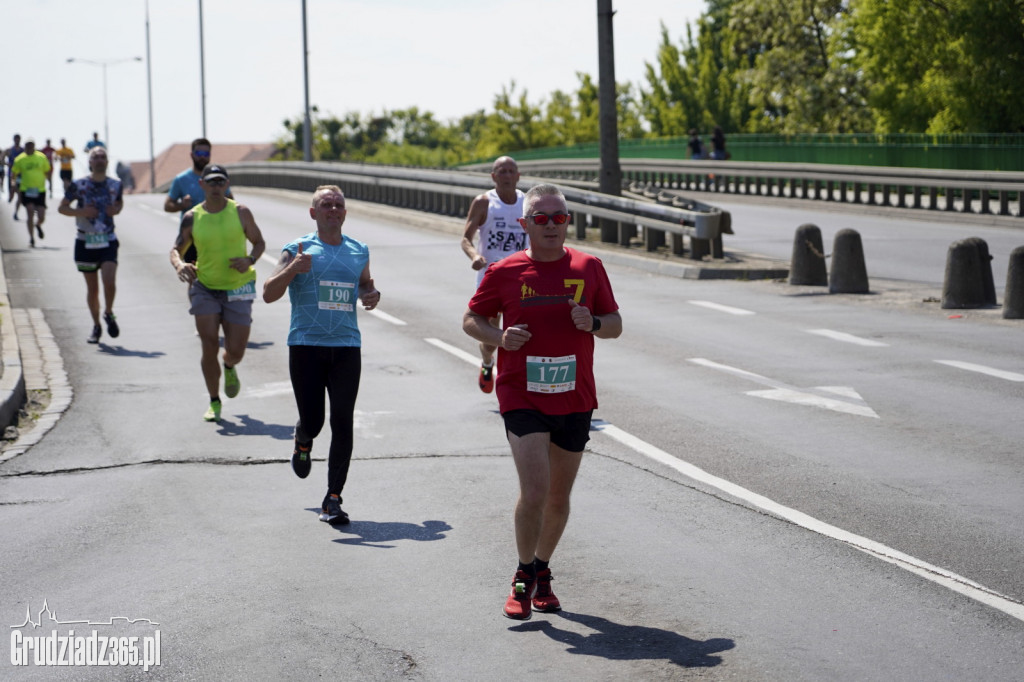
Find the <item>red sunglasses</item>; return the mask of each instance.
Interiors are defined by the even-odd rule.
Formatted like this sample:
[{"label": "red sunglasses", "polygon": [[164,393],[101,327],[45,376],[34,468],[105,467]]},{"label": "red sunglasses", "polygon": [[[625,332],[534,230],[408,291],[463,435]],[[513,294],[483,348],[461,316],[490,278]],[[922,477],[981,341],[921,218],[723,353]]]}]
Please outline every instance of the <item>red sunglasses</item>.
[{"label": "red sunglasses", "polygon": [[570,219],[570,215],[566,214],[556,214],[550,215],[542,213],[539,213],[528,216],[536,225],[541,226],[547,225],[549,219],[556,225],[563,225]]}]

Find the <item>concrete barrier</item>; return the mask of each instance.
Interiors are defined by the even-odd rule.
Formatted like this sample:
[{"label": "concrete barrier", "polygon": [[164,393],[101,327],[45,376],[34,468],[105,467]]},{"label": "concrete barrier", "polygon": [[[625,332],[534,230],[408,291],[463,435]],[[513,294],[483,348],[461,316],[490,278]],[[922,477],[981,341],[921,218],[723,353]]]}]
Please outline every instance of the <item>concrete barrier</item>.
[{"label": "concrete barrier", "polygon": [[985,306],[985,296],[982,272],[981,256],[977,243],[969,238],[952,243],[948,249],[941,306],[944,309],[955,309],[978,308]]},{"label": "concrete barrier", "polygon": [[985,305],[994,306],[998,305],[996,295],[991,264],[993,258],[990,254],[987,244],[983,239],[976,237],[972,237],[965,240],[974,244],[978,250],[979,256],[980,272],[983,294],[983,298]]},{"label": "concrete barrier", "polygon": [[829,275],[829,293],[847,293],[858,294],[869,293],[869,284],[861,236],[854,229],[842,229],[836,233],[833,244],[831,268]]},{"label": "concrete barrier", "polygon": [[820,228],[812,224],[804,224],[797,228],[794,239],[789,281],[790,285],[809,285],[828,286],[827,272]]},{"label": "concrete barrier", "polygon": [[1024,319],[1024,246],[1016,248],[1011,252],[1004,295],[1003,314],[1003,319]]}]

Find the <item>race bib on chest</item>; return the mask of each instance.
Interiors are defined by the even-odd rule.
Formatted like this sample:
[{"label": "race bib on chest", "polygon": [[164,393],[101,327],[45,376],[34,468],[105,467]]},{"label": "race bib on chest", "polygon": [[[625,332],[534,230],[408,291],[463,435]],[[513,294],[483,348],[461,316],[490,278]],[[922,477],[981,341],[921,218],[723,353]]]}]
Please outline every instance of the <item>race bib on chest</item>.
[{"label": "race bib on chest", "polygon": [[329,310],[349,312],[353,311],[356,297],[355,283],[321,280],[318,285],[318,308],[322,310]]},{"label": "race bib on chest", "polygon": [[567,392],[575,390],[576,376],[576,358],[574,354],[560,357],[528,356],[526,364],[527,374],[527,391],[550,394]]},{"label": "race bib on chest", "polygon": [[228,302],[237,301],[254,300],[256,297],[255,280],[253,280],[236,289],[228,291],[227,298]]},{"label": "race bib on chest", "polygon": [[85,236],[85,248],[90,249],[97,249],[106,248],[109,244],[109,238],[107,234],[103,233],[87,233]]}]

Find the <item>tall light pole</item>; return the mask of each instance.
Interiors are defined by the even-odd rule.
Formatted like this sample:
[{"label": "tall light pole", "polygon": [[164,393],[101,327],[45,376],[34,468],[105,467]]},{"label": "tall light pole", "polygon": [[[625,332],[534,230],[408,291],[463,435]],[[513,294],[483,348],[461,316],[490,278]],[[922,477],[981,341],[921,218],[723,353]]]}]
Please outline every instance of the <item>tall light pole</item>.
[{"label": "tall light pole", "polygon": [[306,0],[302,0],[303,40],[303,67],[304,71],[305,97],[303,135],[303,149],[304,161],[308,162],[312,161],[311,142],[311,122],[309,98],[309,80],[308,57],[309,55],[307,37]]},{"label": "tall light pole", "polygon": [[[599,115],[600,159],[599,192],[616,196],[621,196],[622,173],[619,159],[618,141],[616,85],[614,71],[613,9],[611,0],[597,0],[599,83]],[[602,218],[599,222],[602,242],[620,242],[623,238],[616,222]]]},{"label": "tall light pole", "polygon": [[103,72],[104,123],[104,143],[109,148],[110,144],[108,116],[107,79],[107,66],[134,61],[143,61],[143,57],[135,56],[137,57],[112,60],[93,60],[78,58],[69,58],[65,61],[69,63],[84,63],[101,67]]},{"label": "tall light pole", "polygon": [[146,54],[147,76],[148,106],[150,168],[150,189],[152,192],[155,188],[155,165],[152,93],[151,57],[150,48],[150,29],[148,0],[146,0]]},{"label": "tall light pole", "polygon": [[203,5],[202,0],[198,0],[199,20],[199,36],[200,58],[201,103],[202,125],[202,137],[207,138],[206,125],[206,102],[205,79],[204,39],[203,16]]}]

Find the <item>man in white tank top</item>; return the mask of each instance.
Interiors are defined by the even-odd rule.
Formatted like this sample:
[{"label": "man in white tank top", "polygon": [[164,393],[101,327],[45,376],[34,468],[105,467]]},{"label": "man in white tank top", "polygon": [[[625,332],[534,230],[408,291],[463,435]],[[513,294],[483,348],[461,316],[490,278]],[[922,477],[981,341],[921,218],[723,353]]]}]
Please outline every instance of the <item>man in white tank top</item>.
[{"label": "man in white tank top", "polygon": [[[528,247],[528,238],[519,221],[523,214],[524,193],[516,188],[520,176],[516,162],[511,157],[501,156],[493,162],[491,177],[496,187],[474,198],[467,216],[461,250],[471,259],[471,267],[478,272],[477,285],[482,281],[488,265]],[[491,394],[494,384],[494,354],[497,347],[479,343],[482,362],[478,385],[483,392]],[[498,327],[499,318],[493,318],[490,322]],[[479,242],[474,246],[474,237],[479,231]]]}]

